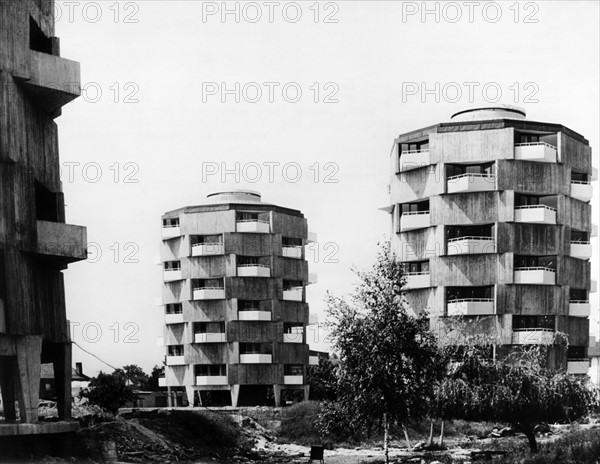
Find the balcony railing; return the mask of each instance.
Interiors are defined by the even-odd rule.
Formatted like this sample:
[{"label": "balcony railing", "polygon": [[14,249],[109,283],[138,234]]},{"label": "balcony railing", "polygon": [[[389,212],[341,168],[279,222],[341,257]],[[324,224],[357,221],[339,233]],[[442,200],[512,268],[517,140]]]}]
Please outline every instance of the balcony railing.
[{"label": "balcony railing", "polygon": [[181,236],[181,231],[180,226],[163,226],[162,232],[162,236],[163,240],[175,238]]},{"label": "balcony railing", "polygon": [[401,214],[400,221],[400,230],[405,231],[429,227],[430,225],[430,210],[426,211],[405,212]]},{"label": "balcony railing", "polygon": [[535,223],[556,224],[556,209],[546,205],[538,204],[540,205],[533,205],[515,206],[515,222],[530,223]]},{"label": "balcony railing", "polygon": [[583,317],[585,318],[590,316],[591,312],[591,305],[589,300],[569,300],[569,316],[576,317]]},{"label": "balcony railing", "polygon": [[269,221],[257,219],[247,219],[245,220],[236,220],[236,228],[237,232],[254,233],[270,233],[270,225]]},{"label": "balcony railing", "polygon": [[301,287],[294,287],[296,288],[284,289],[283,292],[283,300],[294,301],[303,301],[303,288]]},{"label": "balcony railing", "polygon": [[282,249],[282,256],[285,257],[300,259],[302,258],[302,247],[300,246],[283,246]]},{"label": "balcony railing", "polygon": [[164,282],[169,282],[181,280],[183,279],[181,270],[180,268],[178,269],[168,269],[163,271],[163,278]]},{"label": "balcony railing", "polygon": [[532,284],[555,285],[556,281],[556,272],[554,269],[546,267],[518,267],[514,269],[514,284]]},{"label": "balcony railing", "polygon": [[590,201],[593,195],[593,188],[590,181],[577,181],[571,180],[571,196],[579,200],[586,202]]},{"label": "balcony railing", "polygon": [[183,355],[169,355],[166,357],[167,365],[169,366],[180,365],[184,365],[186,364]]},{"label": "balcony railing", "polygon": [[165,315],[165,324],[177,324],[184,323],[184,317],[183,313],[168,313],[166,314]]},{"label": "balcony railing", "polygon": [[567,374],[578,374],[580,375],[587,374],[590,366],[590,362],[588,358],[573,358],[567,360]]},{"label": "balcony railing", "polygon": [[556,163],[557,155],[557,148],[545,142],[533,142],[531,143],[523,143],[515,144],[515,159],[520,160],[547,162]]},{"label": "balcony railing", "polygon": [[489,315],[494,314],[494,301],[490,298],[466,298],[464,299],[457,299],[448,301],[447,308],[448,316],[459,316],[482,315]]},{"label": "balcony railing", "polygon": [[198,287],[193,289],[193,300],[201,300],[224,299],[225,297],[225,289],[222,287]]},{"label": "balcony railing", "polygon": [[495,190],[495,176],[486,174],[476,173],[465,173],[447,178],[447,192],[450,193],[466,192],[485,191],[491,191]]},{"label": "balcony railing", "polygon": [[261,264],[242,264],[237,266],[237,273],[238,277],[270,277],[270,270],[269,266]]},{"label": "balcony railing", "polygon": [[495,253],[496,246],[495,245],[495,241],[493,237],[485,236],[466,236],[450,239],[448,240],[446,253],[449,255]]},{"label": "balcony railing", "polygon": [[224,255],[224,243],[198,243],[193,245],[192,246],[192,256],[203,256]]},{"label": "balcony railing", "polygon": [[271,312],[257,309],[255,310],[238,310],[238,320],[243,321],[271,321],[272,319]]},{"label": "balcony railing", "polygon": [[240,354],[240,364],[272,364],[272,354],[266,354],[252,353],[250,354]]},{"label": "balcony railing", "polygon": [[412,272],[406,273],[406,277],[405,288],[409,289],[430,287],[430,271],[423,271],[421,272]]},{"label": "balcony railing", "polygon": [[592,258],[592,247],[590,241],[571,241],[570,256],[573,257],[584,260]]},{"label": "balcony railing", "polygon": [[552,344],[554,340],[555,335],[554,330],[545,328],[523,328],[519,329],[513,329],[513,344]]},{"label": "balcony railing", "polygon": [[284,333],[283,336],[283,342],[286,343],[302,343],[303,341],[303,334],[302,332],[298,332],[296,333]]},{"label": "balcony railing", "polygon": [[226,333],[194,333],[194,343],[222,343],[226,342]]},{"label": "balcony railing", "polygon": [[414,150],[402,151],[399,158],[398,172],[402,172],[410,170],[419,168],[430,164],[430,156],[429,149],[424,149],[422,150]]},{"label": "balcony railing", "polygon": [[301,375],[284,375],[284,384],[287,385],[302,385],[303,383],[303,376]]},{"label": "balcony railing", "polygon": [[215,385],[227,385],[228,381],[227,376],[196,376],[196,385],[200,386]]}]

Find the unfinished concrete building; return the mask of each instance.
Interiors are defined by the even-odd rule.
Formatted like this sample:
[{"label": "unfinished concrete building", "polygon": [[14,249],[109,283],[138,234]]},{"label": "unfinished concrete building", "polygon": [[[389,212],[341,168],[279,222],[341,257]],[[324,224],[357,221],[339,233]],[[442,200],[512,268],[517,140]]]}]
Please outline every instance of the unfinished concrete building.
[{"label": "unfinished concrete building", "polygon": [[[591,237],[596,230],[591,221],[592,182],[595,178],[589,143],[583,136],[562,125],[528,120],[523,110],[513,107],[492,107],[458,112],[449,121],[402,134],[394,141],[390,190],[393,246],[407,269],[407,300],[415,312],[428,311],[434,329],[445,330],[457,317],[470,323],[472,333],[486,333],[498,338],[494,356],[501,356],[522,345],[541,344],[548,345],[548,366],[577,374],[586,374],[589,366],[588,353],[590,303],[589,294],[597,289],[590,277]],[[559,332],[566,334],[568,346],[555,335]]]},{"label": "unfinished concrete building", "polygon": [[[54,35],[54,2],[49,0],[24,1],[20,0],[3,0],[0,4],[0,385],[5,421],[13,421],[17,418],[16,399],[21,422],[32,423],[37,421],[41,363],[53,363],[60,419],[70,418],[71,405],[71,346],[66,315],[62,272],[70,262],[87,259],[85,228],[66,224],[63,195],[61,191],[57,127],[54,120],[61,112],[62,106],[79,96],[80,71],[78,63],[61,58],[58,39]],[[10,434],[10,424],[5,423],[0,429],[0,435]]]},{"label": "unfinished concrete building", "polygon": [[309,309],[305,297],[309,276],[303,249],[308,240],[307,223],[302,212],[262,202],[260,194],[249,191],[230,191],[208,195],[206,204],[183,208],[166,213],[162,219],[161,264],[163,268],[163,283],[162,307],[165,319],[164,339],[166,360],[166,375],[160,384],[171,389],[185,389],[190,404],[249,405],[274,403],[279,406],[288,392],[295,390],[307,399],[306,369],[309,362],[309,349],[305,337],[305,328],[309,320]]}]

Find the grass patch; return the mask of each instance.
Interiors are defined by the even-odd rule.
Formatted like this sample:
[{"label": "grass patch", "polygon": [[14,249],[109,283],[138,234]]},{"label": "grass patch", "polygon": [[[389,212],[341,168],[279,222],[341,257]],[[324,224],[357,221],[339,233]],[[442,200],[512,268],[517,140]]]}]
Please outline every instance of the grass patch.
[{"label": "grass patch", "polygon": [[293,443],[306,446],[322,444],[322,437],[315,424],[315,422],[321,410],[321,403],[314,401],[299,402],[283,409],[281,413],[281,426],[279,432],[279,440],[286,443]]}]

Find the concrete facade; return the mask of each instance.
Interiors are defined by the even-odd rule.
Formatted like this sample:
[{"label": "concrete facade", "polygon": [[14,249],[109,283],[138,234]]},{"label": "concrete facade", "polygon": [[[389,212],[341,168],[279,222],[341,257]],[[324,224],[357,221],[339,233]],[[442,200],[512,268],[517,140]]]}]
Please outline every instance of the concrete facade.
[{"label": "concrete facade", "polygon": [[60,114],[62,106],[80,96],[79,64],[60,57],[59,41],[54,35],[54,2],[49,0],[24,1],[10,0],[0,2],[0,140],[0,386],[5,420],[16,419],[15,399],[19,405],[21,422],[34,423],[37,419],[41,363],[53,363],[59,418],[70,418],[71,398],[71,346],[66,316],[62,270],[70,263],[87,258],[85,228],[65,224],[64,200],[61,188],[57,129],[54,119]]},{"label": "concrete facade", "polygon": [[[496,338],[496,354],[509,353],[515,346],[529,344],[549,344],[548,366],[584,374],[589,334],[589,293],[595,289],[590,277],[591,237],[593,233],[590,204],[592,181],[597,177],[591,162],[591,148],[584,137],[561,125],[527,120],[523,110],[511,106],[464,111],[454,115],[451,121],[402,134],[394,142],[391,158],[390,207],[393,249],[407,266],[407,301],[416,313],[428,312],[432,326],[442,335],[460,318],[473,334],[487,333]],[[558,332],[566,334],[568,347],[559,340]]]},{"label": "concrete facade", "polygon": [[161,307],[165,314],[164,344],[166,348],[166,372],[161,384],[169,388],[185,388],[190,405],[206,403],[252,405],[268,401],[280,406],[283,390],[298,390],[307,399],[306,369],[309,362],[309,350],[304,332],[309,320],[309,311],[305,296],[308,280],[308,265],[303,254],[308,238],[307,222],[301,212],[262,202],[258,192],[236,191],[209,195],[205,205],[184,208],[166,213],[162,219],[162,242],[160,258],[164,280]]}]

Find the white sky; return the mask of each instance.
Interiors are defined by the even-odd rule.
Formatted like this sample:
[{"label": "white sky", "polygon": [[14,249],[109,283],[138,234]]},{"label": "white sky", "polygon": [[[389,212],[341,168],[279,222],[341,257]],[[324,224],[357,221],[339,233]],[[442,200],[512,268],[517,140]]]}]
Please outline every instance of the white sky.
[{"label": "white sky", "polygon": [[[240,17],[202,14],[223,8],[222,2],[179,1],[95,2],[57,2],[57,35],[61,38],[62,56],[81,62],[86,95],[66,107],[58,120],[68,223],[87,225],[91,251],[102,249],[90,262],[74,263],[65,274],[68,318],[79,325],[73,328],[73,340],[114,366],[135,363],[147,370],[161,362],[164,350],[156,346],[156,337],[162,334],[163,315],[154,300],[161,294],[161,268],[153,263],[159,249],[161,213],[178,207],[202,203],[208,193],[227,188],[248,188],[262,192],[265,201],[301,210],[308,219],[310,230],[319,233],[319,254],[309,250],[310,271],[319,275],[319,283],[308,288],[311,311],[322,316],[323,298],[327,289],[339,295],[350,292],[354,278],[350,266],[367,267],[373,260],[377,244],[389,231],[388,216],[377,209],[388,204],[389,153],[394,138],[400,133],[450,119],[452,112],[476,105],[493,103],[497,87],[503,93],[499,102],[524,107],[530,119],[563,124],[587,137],[593,148],[596,168],[599,124],[599,3],[594,1],[500,2],[474,2],[471,23],[468,2],[429,2],[426,7],[441,14],[421,17],[422,2],[360,1],[315,2],[227,3],[227,8],[240,11]],[[254,104],[256,86],[249,85],[237,104],[234,95],[203,95],[203,84],[234,89],[237,81],[242,89],[247,83],[259,83],[264,95]],[[205,163],[234,170],[236,162],[249,181],[258,177],[254,162],[263,167],[257,182],[236,182],[234,174],[205,176]],[[84,361],[84,372],[94,375],[98,369],[111,370],[75,346],[74,361]],[[298,103],[286,102],[281,89],[288,83],[286,99],[294,99],[296,87],[303,91]],[[594,241],[593,278],[598,279],[598,240]],[[594,222],[598,224],[598,189],[595,185]],[[279,163],[270,182],[268,166],[262,163]],[[439,95],[420,93],[423,88],[433,89],[439,83]],[[265,82],[275,82],[272,103]],[[472,100],[465,82],[477,83]],[[297,183],[292,182],[298,165],[303,171]],[[322,102],[331,92],[338,103]],[[591,297],[595,313],[599,303],[596,293]],[[458,96],[452,82],[459,83],[463,96]],[[325,262],[331,251],[338,263]],[[259,8],[263,18],[252,24]],[[590,330],[598,331],[596,314]],[[338,183],[324,183],[327,174]],[[314,82],[320,90],[316,104]],[[292,23],[299,10],[303,15]]]}]

